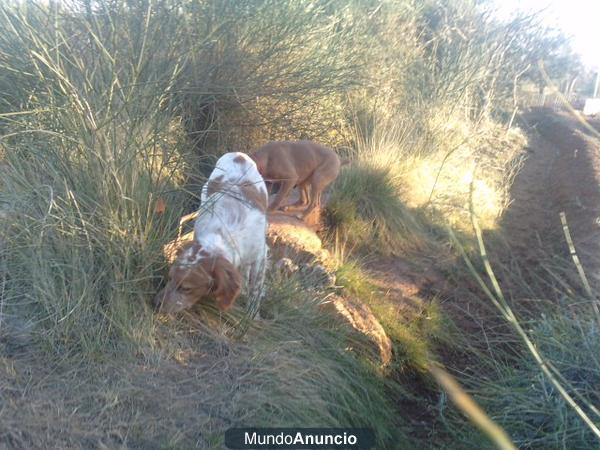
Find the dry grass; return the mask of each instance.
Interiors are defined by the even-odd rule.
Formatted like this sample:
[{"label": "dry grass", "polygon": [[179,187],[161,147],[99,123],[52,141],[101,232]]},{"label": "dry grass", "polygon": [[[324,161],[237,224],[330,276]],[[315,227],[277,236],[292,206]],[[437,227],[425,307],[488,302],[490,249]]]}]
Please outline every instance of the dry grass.
[{"label": "dry grass", "polygon": [[431,149],[425,154],[405,160],[402,170],[404,183],[401,198],[411,208],[432,208],[442,215],[451,226],[464,232],[471,232],[470,217],[472,211],[478,218],[483,229],[495,229],[510,200],[509,191],[514,178],[520,167],[527,141],[523,133],[516,127],[507,132],[504,127],[491,122],[469,125],[449,118],[439,113],[431,126],[436,137]]},{"label": "dry grass", "polygon": [[224,430],[233,426],[349,426],[366,426],[376,429],[380,448],[402,447],[409,440],[399,432],[393,405],[386,396],[391,392],[375,366],[363,361],[349,347],[359,349],[367,345],[352,330],[319,307],[320,295],[315,291],[315,299],[307,298],[297,279],[291,278],[272,284],[263,313],[267,318],[253,326],[242,341],[231,340],[229,322],[218,317],[212,309],[200,308],[182,318],[162,320],[155,325],[156,345],[140,349],[139,353],[102,356],[98,359],[82,358],[79,352],[69,352],[59,359],[43,357],[30,341],[18,348],[13,333],[3,336],[0,377],[3,397],[8,399],[0,413],[0,438],[15,448],[48,447],[88,448],[101,446],[135,448],[221,448]]}]

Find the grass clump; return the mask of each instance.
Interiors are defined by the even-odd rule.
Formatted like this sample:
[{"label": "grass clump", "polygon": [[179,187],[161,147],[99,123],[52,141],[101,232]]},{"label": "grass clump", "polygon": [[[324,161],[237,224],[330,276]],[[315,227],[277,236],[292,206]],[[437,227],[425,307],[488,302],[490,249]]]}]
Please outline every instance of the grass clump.
[{"label": "grass clump", "polygon": [[406,225],[406,221],[412,221],[406,208],[399,198],[391,170],[371,166],[358,162],[342,172],[334,184],[332,194],[327,206],[327,219],[331,230],[340,234],[351,245],[359,245],[385,253],[397,251],[406,246],[412,246],[405,241],[410,241],[412,231]]},{"label": "grass clump", "polygon": [[[485,394],[485,405],[510,432],[517,445],[530,445],[537,448],[558,448],[566,444],[569,448],[596,448],[599,438],[582,421],[552,383],[540,372],[539,367],[531,358],[521,358],[512,365],[501,363],[494,373],[495,377],[486,382],[474,381],[477,393]],[[596,387],[600,379],[600,366],[595,356],[600,350],[595,334],[597,324],[584,309],[566,318],[563,311],[548,305],[540,320],[530,325],[530,335],[541,353],[552,366],[555,373],[560,375],[560,382],[592,418],[598,419],[596,406],[600,401]],[[510,420],[518,415],[520,420]]]},{"label": "grass clump", "polygon": [[[19,98],[5,97],[1,108],[13,107],[19,101],[23,110],[20,115],[0,114],[0,124],[6,132],[2,141],[6,156],[1,167],[3,183],[0,199],[8,211],[8,225],[3,232],[6,245],[3,251],[8,269],[3,312],[9,316],[22,315],[34,324],[41,342],[51,350],[77,349],[85,354],[100,354],[114,351],[122,344],[147,344],[152,342],[152,317],[147,300],[156,290],[157,272],[162,265],[161,247],[173,234],[174,225],[184,206],[182,201],[172,202],[169,213],[159,217],[153,209],[159,196],[174,201],[179,195],[167,195],[183,178],[186,167],[185,137],[179,132],[172,102],[173,71],[166,69],[179,60],[149,62],[152,55],[172,52],[178,43],[157,38],[164,17],[137,18],[136,24],[145,29],[141,36],[119,8],[107,12],[102,21],[95,16],[82,23],[85,17],[73,10],[62,10],[59,5],[5,4],[0,9],[0,21],[6,31],[0,39],[4,67],[10,68],[11,77],[20,72],[36,88]],[[71,39],[72,26],[86,31],[84,40]],[[138,62],[119,66],[121,60]],[[116,46],[111,38],[124,40]]]},{"label": "grass clump", "polygon": [[[69,353],[58,359],[37,354],[15,355],[6,366],[0,359],[0,375],[10,392],[24,390],[30,380],[15,374],[33,368],[45,374],[27,398],[0,412],[0,436],[10,436],[14,445],[28,448],[49,445],[73,448],[107,447],[222,448],[224,431],[231,427],[255,426],[260,427],[369,427],[375,431],[377,448],[412,448],[411,437],[405,433],[405,422],[396,412],[396,399],[405,394],[383,377],[378,369],[351,348],[362,348],[364,337],[323,309],[324,293],[316,292],[308,297],[297,276],[273,282],[265,301],[264,315],[269,318],[253,324],[242,340],[234,341],[226,337],[230,325],[205,307],[199,307],[192,313],[176,318],[162,319],[155,324],[156,347],[141,357],[113,357],[92,363],[78,354]],[[41,411],[45,421],[37,420]]]},{"label": "grass clump", "polygon": [[383,327],[386,333],[393,343],[393,360],[389,369],[395,374],[410,373],[416,373],[423,375],[435,352],[438,343],[446,343],[449,339],[448,327],[438,303],[416,298],[407,300],[419,304],[420,308],[417,314],[408,311],[402,304],[405,299],[393,298],[379,290],[370,279],[368,274],[356,261],[346,260],[336,271],[337,282],[346,294],[358,298],[366,304]]},{"label": "grass clump", "polygon": [[327,204],[326,213],[330,233],[339,236],[349,248],[357,247],[362,250],[370,250],[385,254],[421,249],[425,244],[426,237],[421,224],[406,206],[401,197],[403,187],[401,165],[405,136],[398,127],[388,131],[383,123],[377,122],[371,128],[368,137],[364,135],[363,125],[356,123],[354,131],[354,142],[350,155],[350,163],[341,172],[332,187],[332,192]]}]

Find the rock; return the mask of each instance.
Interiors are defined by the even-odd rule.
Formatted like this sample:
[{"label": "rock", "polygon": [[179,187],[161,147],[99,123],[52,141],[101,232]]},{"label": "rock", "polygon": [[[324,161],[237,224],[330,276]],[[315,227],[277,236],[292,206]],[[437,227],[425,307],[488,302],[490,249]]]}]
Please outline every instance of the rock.
[{"label": "rock", "polygon": [[383,367],[389,366],[392,356],[392,344],[383,327],[373,314],[368,306],[358,300],[350,298],[344,298],[336,295],[328,298],[328,302],[323,306],[332,308],[335,313],[349,323],[355,329],[369,338],[376,348]]},{"label": "rock", "polygon": [[270,249],[272,260],[279,260],[283,258],[289,258],[298,263],[310,263],[316,261],[327,266],[331,264],[329,252],[322,248],[322,243],[319,237],[313,229],[301,220],[294,216],[281,214],[271,214],[269,217],[269,225],[267,238]]}]

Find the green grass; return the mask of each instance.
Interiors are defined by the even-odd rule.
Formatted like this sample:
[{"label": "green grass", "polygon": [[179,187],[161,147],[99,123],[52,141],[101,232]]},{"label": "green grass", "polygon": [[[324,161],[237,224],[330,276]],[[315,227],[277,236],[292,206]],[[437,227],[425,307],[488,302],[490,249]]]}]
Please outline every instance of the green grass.
[{"label": "green grass", "polygon": [[421,309],[415,317],[407,315],[407,311],[402,309],[401,305],[402,299],[388,297],[374,286],[368,275],[355,260],[347,260],[336,270],[337,284],[343,287],[345,293],[360,299],[369,307],[392,341],[394,348],[394,359],[390,368],[391,372],[400,373],[406,372],[424,374],[427,366],[435,356],[437,343],[448,344],[449,338],[448,324],[445,319],[439,305],[434,301],[422,299],[410,299],[421,304]]},{"label": "green grass", "polygon": [[[266,304],[277,308],[272,321],[267,324],[262,334],[252,338],[257,352],[276,352],[278,358],[289,358],[290,364],[281,367],[281,372],[276,379],[264,379],[270,385],[269,392],[281,401],[276,408],[272,399],[264,398],[269,408],[259,408],[264,414],[262,423],[283,426],[292,423],[301,423],[305,426],[369,426],[375,430],[382,448],[394,448],[408,445],[409,439],[396,428],[402,426],[394,412],[395,406],[387,396],[391,392],[397,391],[378,372],[376,367],[348,349],[363,347],[365,338],[354,332],[329,313],[318,311],[318,301],[308,300],[298,283],[291,280],[273,287]],[[288,414],[298,414],[291,421]],[[290,299],[281,303],[281,298]]]},{"label": "green grass", "polygon": [[[4,237],[9,244],[4,252],[9,269],[6,308],[11,315],[13,307],[33,320],[49,347],[57,350],[74,344],[92,352],[118,347],[124,342],[153,340],[152,314],[147,305],[158,288],[165,264],[161,247],[175,236],[177,217],[197,206],[198,185],[211,169],[214,156],[229,147],[227,118],[237,111],[237,119],[261,122],[262,110],[283,97],[297,100],[294,107],[281,103],[278,111],[285,117],[297,104],[307,85],[317,85],[324,99],[347,84],[353,70],[342,45],[346,30],[335,31],[326,8],[307,8],[294,2],[267,2],[252,6],[251,2],[209,1],[183,5],[165,0],[150,4],[102,2],[71,8],[34,2],[4,3],[0,8],[0,62],[2,69],[0,104],[3,155],[1,203],[14,213]],[[160,198],[167,201],[167,214],[155,215],[154,204]],[[211,117],[201,117],[207,110],[215,112]],[[265,105],[256,104],[257,95]]]},{"label": "green grass", "polygon": [[[597,446],[598,439],[559,392],[515,335],[507,331],[501,332],[486,329],[481,341],[476,342],[476,335],[462,340],[466,353],[477,359],[477,366],[460,372],[460,380],[471,394],[499,425],[505,429],[518,447],[537,448],[593,448]],[[527,327],[529,337],[552,370],[559,382],[591,418],[598,424],[597,406],[600,400],[594,387],[598,382],[599,366],[596,356],[598,352],[597,340],[594,335],[597,324],[585,306],[568,307],[573,299],[566,299],[559,306],[542,299],[537,306],[539,310],[536,318],[523,322]],[[440,413],[454,442],[462,448],[480,448],[470,428],[466,426],[453,410],[440,403]],[[502,320],[489,318],[490,322]]]},{"label": "green grass", "polygon": [[[3,182],[0,200],[9,210],[9,224],[4,233],[7,244],[4,254],[8,269],[5,302],[6,314],[22,314],[35,324],[40,341],[52,352],[76,348],[84,354],[114,353],[122,345],[152,342],[153,320],[148,301],[157,286],[159,272],[163,264],[161,248],[173,235],[174,224],[185,206],[184,194],[171,194],[190,165],[184,135],[178,131],[170,90],[174,73],[168,70],[169,62],[158,59],[149,66],[149,53],[170,52],[176,43],[145,39],[131,28],[124,28],[122,47],[113,47],[107,26],[94,19],[81,23],[70,13],[51,9],[49,17],[43,6],[30,3],[19,6],[2,5],[0,19],[6,31],[0,42],[4,65],[12,78],[19,72],[26,82],[36,86],[29,93],[13,90],[2,98],[2,111],[22,105],[22,115],[0,114],[5,134],[2,143],[6,155],[1,169]],[[86,53],[81,51],[84,44],[68,37],[76,23],[87,32]],[[160,218],[154,212],[154,204],[160,196],[170,201],[170,211]],[[105,18],[118,28],[124,19],[115,12]],[[149,20],[145,34],[150,35],[157,31],[159,23]],[[120,59],[135,60],[137,64],[118,66]],[[55,19],[51,28],[47,25],[48,17]],[[11,81],[20,87],[26,86],[17,79]]]},{"label": "green grass", "polygon": [[332,193],[325,212],[330,234],[337,235],[350,247],[356,247],[362,250],[374,250],[384,254],[417,248],[424,243],[419,224],[400,199],[397,182],[391,170],[386,168],[374,166],[362,161],[354,161],[348,168],[344,168],[332,188]]},{"label": "green grass", "polygon": [[[536,448],[596,448],[599,437],[597,429],[599,415],[597,406],[600,401],[595,385],[600,371],[596,333],[599,318],[594,306],[595,294],[577,283],[577,271],[572,263],[555,254],[540,257],[539,265],[533,266],[511,262],[510,269],[497,262],[495,268],[490,266],[481,235],[478,231],[481,266],[469,265],[469,273],[476,278],[483,291],[478,298],[475,292],[465,295],[464,301],[473,309],[467,316],[482,328],[461,337],[460,344],[468,357],[477,360],[477,366],[461,370],[461,381],[498,424],[504,428],[519,447]],[[478,448],[477,441],[472,440],[471,433],[451,411],[441,411],[453,439],[465,448]],[[501,270],[509,278],[499,283],[494,272]],[[492,313],[488,307],[484,311],[477,304],[482,302],[493,306]],[[463,254],[468,263],[472,259]]]},{"label": "green grass", "polygon": [[[360,351],[365,339],[336,317],[322,309],[323,293],[306,296],[298,278],[273,281],[265,300],[264,319],[254,324],[241,341],[230,339],[230,321],[217,315],[212,307],[198,307],[192,313],[174,318],[161,318],[154,326],[156,345],[136,355],[129,352],[98,360],[83,358],[81,352],[70,352],[59,357],[40,354],[30,343],[26,352],[0,358],[0,374],[3,386],[13,392],[25,390],[29,379],[12,374],[35,368],[36,390],[25,395],[28,400],[0,412],[0,435],[12,434],[15,445],[28,447],[52,444],[72,448],[90,448],[101,442],[109,446],[147,447],[152,444],[164,448],[222,448],[224,430],[234,426],[370,427],[376,432],[378,449],[412,448],[412,439],[405,431],[405,424],[397,413],[396,401],[405,393],[383,377],[377,367],[362,357]],[[45,413],[44,423],[38,420],[40,411]]]},{"label": "green grass", "polygon": [[[233,340],[231,326],[241,309],[223,317],[208,305],[181,319],[158,318],[149,306],[166,270],[161,247],[176,235],[178,218],[195,203],[192,194],[204,171],[202,164],[228,145],[227,119],[238,110],[237,118],[261,124],[261,116],[277,99],[288,98],[277,107],[283,118],[303,101],[313,104],[316,85],[325,100],[340,86],[346,86],[353,65],[342,59],[340,21],[330,21],[327,10],[291,2],[265,2],[258,10],[240,2],[201,2],[178,10],[173,2],[151,4],[97,2],[80,11],[30,2],[0,6],[0,63],[3,69],[0,117],[2,155],[0,203],[8,212],[2,223],[2,319],[2,359],[11,391],[26,392],[26,378],[8,376],[15,370],[50,369],[33,372],[38,389],[24,405],[12,404],[13,413],[2,417],[0,436],[10,435],[15,445],[84,448],[106,445],[175,448],[222,446],[223,431],[234,424],[253,426],[364,426],[376,429],[379,448],[397,448],[407,442],[389,395],[394,390],[370,363],[347,348],[361,345],[363,339],[318,306],[322,294],[309,297],[293,283],[271,285],[272,301],[264,313],[271,318],[249,330],[244,338]],[[4,338],[11,349],[23,322],[25,353],[4,353]],[[167,213],[158,216],[153,209],[158,197],[167,201]],[[204,107],[215,112],[205,123],[199,117]],[[35,418],[43,410],[50,432]]]}]

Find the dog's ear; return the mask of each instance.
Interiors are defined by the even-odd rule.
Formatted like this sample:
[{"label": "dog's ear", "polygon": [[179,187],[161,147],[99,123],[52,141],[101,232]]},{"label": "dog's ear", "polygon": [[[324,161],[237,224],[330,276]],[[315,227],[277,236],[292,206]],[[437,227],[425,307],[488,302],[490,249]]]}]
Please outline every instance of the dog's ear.
[{"label": "dog's ear", "polygon": [[227,260],[222,257],[217,257],[214,264],[213,275],[215,285],[214,294],[220,309],[225,310],[230,308],[241,293],[242,279],[240,272]]},{"label": "dog's ear", "polygon": [[158,215],[164,214],[167,208],[167,205],[165,201],[162,197],[158,197],[155,203],[154,204],[154,212],[157,216]]}]

